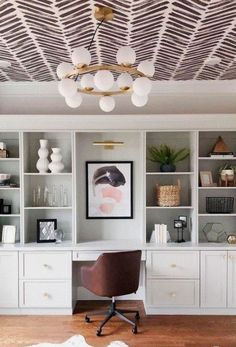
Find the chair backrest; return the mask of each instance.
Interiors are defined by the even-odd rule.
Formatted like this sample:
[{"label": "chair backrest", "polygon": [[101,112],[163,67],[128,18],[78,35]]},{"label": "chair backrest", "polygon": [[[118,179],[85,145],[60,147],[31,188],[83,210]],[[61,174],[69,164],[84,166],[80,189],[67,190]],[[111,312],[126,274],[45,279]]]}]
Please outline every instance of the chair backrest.
[{"label": "chair backrest", "polygon": [[124,295],[136,292],[138,288],[139,284],[140,265],[141,259],[141,253],[140,249],[135,251],[116,252],[110,253],[104,253],[100,255],[93,267],[93,272],[95,272],[97,278],[96,291],[97,295],[110,297]]}]

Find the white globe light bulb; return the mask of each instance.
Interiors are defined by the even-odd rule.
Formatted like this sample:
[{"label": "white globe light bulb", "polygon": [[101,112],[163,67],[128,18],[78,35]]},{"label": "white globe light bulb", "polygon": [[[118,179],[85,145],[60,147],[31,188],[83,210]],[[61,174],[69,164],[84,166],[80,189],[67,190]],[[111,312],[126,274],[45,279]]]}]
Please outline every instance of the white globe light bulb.
[{"label": "white globe light bulb", "polygon": [[81,83],[81,87],[84,89],[94,89],[94,79],[93,75],[89,74],[84,74],[86,75],[83,75],[80,81]]},{"label": "white globe light bulb", "polygon": [[73,50],[71,58],[74,65],[89,65],[91,61],[91,55],[87,48],[82,47],[78,47]]},{"label": "white globe light bulb", "polygon": [[131,76],[128,73],[124,72],[126,73],[121,73],[117,79],[117,84],[119,88],[119,89],[123,90],[128,89],[132,86],[133,80]]},{"label": "white globe light bulb", "polygon": [[61,79],[65,77],[68,73],[72,72],[74,67],[73,66],[72,64],[64,62],[60,63],[57,67],[57,71],[56,69],[57,76]]},{"label": "white globe light bulb", "polygon": [[66,97],[65,100],[66,104],[70,107],[72,108],[76,108],[80,106],[82,102],[82,97],[80,93],[77,93],[71,97]]},{"label": "white globe light bulb", "polygon": [[109,96],[104,96],[100,98],[99,103],[100,108],[105,112],[110,112],[114,109],[115,105],[115,101],[113,97]]},{"label": "white globe light bulb", "polygon": [[128,46],[123,46],[125,47],[120,47],[117,52],[116,57],[117,62],[120,66],[122,64],[125,65],[131,65],[135,63],[136,55],[135,50]]},{"label": "white globe light bulb", "polygon": [[154,64],[150,61],[147,60],[140,62],[137,68],[138,70],[139,71],[143,73],[144,74],[149,77],[153,77],[154,73],[155,73],[155,69]]},{"label": "white globe light bulb", "polygon": [[132,103],[137,107],[141,107],[145,106],[148,100],[148,96],[147,95],[141,96],[134,93],[132,93],[131,98]]},{"label": "white globe light bulb", "polygon": [[114,78],[111,72],[106,70],[101,70],[97,72],[94,77],[94,81],[95,85],[99,90],[103,91],[107,91],[112,88],[112,87],[114,83]]},{"label": "white globe light bulb", "polygon": [[76,95],[77,89],[77,85],[75,81],[71,79],[62,79],[58,84],[58,89],[60,94],[65,97],[72,97],[75,93]]},{"label": "white globe light bulb", "polygon": [[133,90],[136,94],[141,96],[146,95],[151,91],[152,84],[150,80],[146,77],[140,77],[136,79],[133,84]]}]

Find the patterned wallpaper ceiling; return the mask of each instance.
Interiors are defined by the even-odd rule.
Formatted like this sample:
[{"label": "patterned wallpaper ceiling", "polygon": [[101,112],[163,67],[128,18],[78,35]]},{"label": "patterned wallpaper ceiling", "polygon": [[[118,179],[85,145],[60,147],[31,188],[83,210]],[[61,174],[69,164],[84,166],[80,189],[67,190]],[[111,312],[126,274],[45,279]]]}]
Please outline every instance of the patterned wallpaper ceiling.
[{"label": "patterned wallpaper ceiling", "polygon": [[[0,81],[49,81],[58,80],[55,72],[57,65],[63,61],[70,62],[71,51],[78,46],[88,46],[90,40],[97,23],[93,18],[94,5],[98,4],[112,7],[115,13],[114,20],[101,26],[91,49],[93,63],[114,63],[117,49],[123,45],[130,45],[135,49],[137,56],[137,61],[149,59],[155,62],[156,71],[154,80],[187,80],[236,79],[236,0],[108,0],[104,1],[84,0],[0,0],[0,60],[10,61],[12,65],[9,69],[0,69]],[[215,66],[209,66],[206,60],[213,57],[221,57],[221,62]]]}]

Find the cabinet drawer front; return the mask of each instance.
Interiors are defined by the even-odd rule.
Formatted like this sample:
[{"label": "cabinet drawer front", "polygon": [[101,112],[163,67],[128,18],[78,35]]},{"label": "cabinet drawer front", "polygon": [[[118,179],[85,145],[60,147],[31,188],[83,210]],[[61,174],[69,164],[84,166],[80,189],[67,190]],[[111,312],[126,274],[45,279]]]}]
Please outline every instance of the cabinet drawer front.
[{"label": "cabinet drawer front", "polygon": [[20,281],[20,307],[37,308],[45,308],[43,307],[51,308],[56,307],[60,308],[71,307],[72,303],[71,296],[71,281]]},{"label": "cabinet drawer front", "polygon": [[151,279],[147,281],[147,300],[148,304],[152,306],[163,307],[199,307],[199,280],[159,280]]},{"label": "cabinet drawer front", "polygon": [[1,279],[8,278],[13,275],[18,277],[18,253],[16,252],[0,252],[0,277]]},{"label": "cabinet drawer front", "polygon": [[18,306],[18,252],[0,252],[0,308],[17,308]]},{"label": "cabinet drawer front", "polygon": [[147,272],[148,276],[153,276],[161,278],[194,278],[199,279],[199,255],[197,251],[186,251],[182,252],[166,251],[156,251],[154,252],[148,252],[147,268]]},{"label": "cabinet drawer front", "polygon": [[33,252],[35,253],[28,252],[24,252],[20,254],[20,278],[39,279],[70,279],[71,277],[72,260],[71,259],[71,252]]}]

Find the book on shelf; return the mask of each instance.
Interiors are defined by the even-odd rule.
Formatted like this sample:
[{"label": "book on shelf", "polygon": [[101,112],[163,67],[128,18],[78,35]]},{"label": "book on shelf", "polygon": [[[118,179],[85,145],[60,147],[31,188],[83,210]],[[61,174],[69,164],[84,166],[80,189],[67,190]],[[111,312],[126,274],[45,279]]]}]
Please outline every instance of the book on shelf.
[{"label": "book on shelf", "polygon": [[232,153],[234,152],[227,152],[223,153],[217,152],[212,152],[209,154],[211,158],[226,159],[235,158],[234,154]]},{"label": "book on shelf", "polygon": [[167,230],[167,225],[163,224],[155,224],[154,226],[154,230],[152,231],[151,240],[150,238],[150,243],[165,244],[170,240],[170,236],[168,231]]}]

